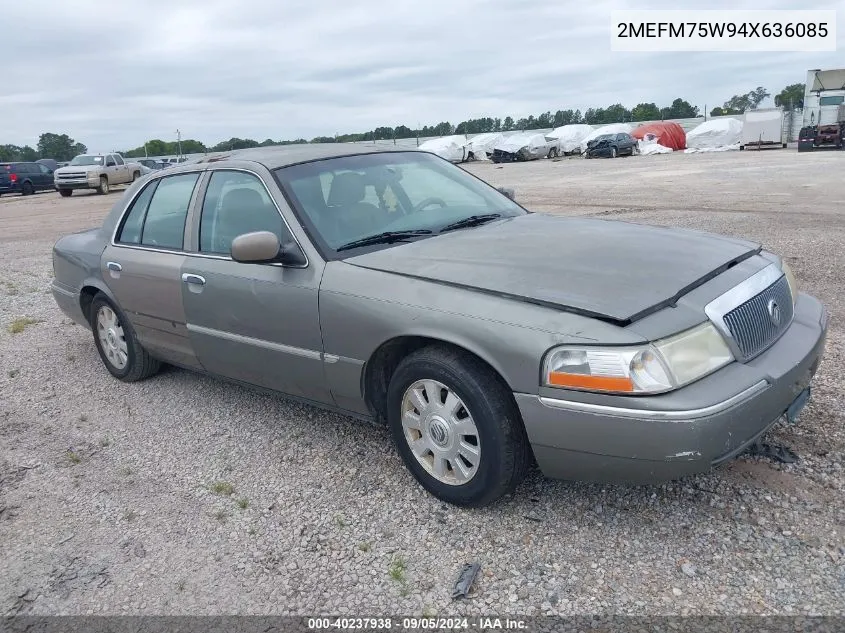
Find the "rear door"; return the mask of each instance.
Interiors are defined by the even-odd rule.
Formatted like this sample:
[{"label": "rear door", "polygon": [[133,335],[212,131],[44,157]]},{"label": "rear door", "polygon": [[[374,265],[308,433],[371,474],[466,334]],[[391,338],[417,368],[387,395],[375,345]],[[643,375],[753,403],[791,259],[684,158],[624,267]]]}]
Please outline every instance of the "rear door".
[{"label": "rear door", "polygon": [[320,403],[333,404],[323,370],[322,340],[318,313],[318,289],[324,264],[312,262],[302,267],[289,267],[278,264],[249,264],[231,260],[231,241],[239,235],[259,230],[274,232],[283,244],[294,240],[280,209],[284,199],[267,172],[264,179],[255,171],[222,169],[211,170],[204,198],[198,206],[198,235],[194,241],[196,253],[188,256],[182,266],[182,293],[190,338],[201,364],[210,372]]},{"label": "rear door", "polygon": [[166,361],[192,368],[200,368],[189,341],[182,299],[181,269],[186,258],[184,252],[185,226],[188,210],[193,202],[202,171],[175,174],[151,181],[135,196],[117,229],[113,240],[104,251],[101,261],[102,276],[135,329],[140,342],[154,355]]},{"label": "rear door", "polygon": [[117,166],[116,173],[120,183],[126,183],[131,182],[131,174],[129,173],[129,169],[122,157],[119,155],[115,154],[114,157]]}]

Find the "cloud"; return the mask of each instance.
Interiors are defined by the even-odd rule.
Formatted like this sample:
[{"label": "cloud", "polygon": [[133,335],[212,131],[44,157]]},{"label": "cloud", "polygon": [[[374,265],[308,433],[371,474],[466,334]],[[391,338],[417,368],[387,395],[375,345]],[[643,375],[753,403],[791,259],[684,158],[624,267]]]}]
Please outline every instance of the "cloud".
[{"label": "cloud", "polygon": [[[96,151],[136,147],[149,138],[174,139],[177,127],[184,137],[214,143],[232,136],[283,139],[368,130],[380,125],[418,125],[483,116],[520,117],[556,109],[599,107],[619,102],[630,107],[644,100],[666,105],[679,96],[704,109],[762,84],[774,94],[787,84],[804,81],[807,69],[841,66],[836,54],[746,53],[631,54],[610,52],[610,11],[615,8],[642,8],[639,3],[607,2],[574,3],[539,0],[396,0],[392,3],[362,0],[352,3],[335,0],[199,0],[124,2],[101,0],[41,0],[38,19],[28,21],[25,28],[3,28],[3,50],[16,52],[4,69],[4,89],[0,96],[0,143],[35,144],[41,132],[67,133]],[[717,0],[709,8],[751,8],[756,2],[737,3]],[[647,2],[647,8],[678,8],[676,1]],[[807,1],[805,7],[830,8],[828,3]],[[781,1],[779,8],[795,8]]]}]

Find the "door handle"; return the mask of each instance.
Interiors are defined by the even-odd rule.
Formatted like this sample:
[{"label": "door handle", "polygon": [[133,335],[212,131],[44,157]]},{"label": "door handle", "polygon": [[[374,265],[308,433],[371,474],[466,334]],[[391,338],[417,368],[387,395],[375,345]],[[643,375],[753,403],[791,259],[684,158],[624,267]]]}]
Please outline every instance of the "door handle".
[{"label": "door handle", "polygon": [[189,284],[200,285],[205,285],[205,279],[201,276],[195,274],[183,273],[182,276],[182,281]]},{"label": "door handle", "polygon": [[122,270],[122,266],[119,263],[110,261],[111,262],[107,262],[107,268],[112,271],[119,272]]}]

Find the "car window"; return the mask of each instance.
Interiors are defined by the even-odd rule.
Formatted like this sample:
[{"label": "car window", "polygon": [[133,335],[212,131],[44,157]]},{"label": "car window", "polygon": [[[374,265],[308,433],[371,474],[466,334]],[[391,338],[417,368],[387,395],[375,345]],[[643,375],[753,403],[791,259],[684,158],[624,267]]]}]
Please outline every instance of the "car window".
[{"label": "car window", "polygon": [[506,217],[524,214],[524,210],[492,187],[446,161],[422,152],[389,152],[332,158],[276,169],[275,174],[305,229],[322,249],[345,249],[349,243],[387,231],[422,231],[426,236],[475,215],[493,214]]},{"label": "car window", "polygon": [[145,216],[150,201],[156,188],[158,181],[153,181],[137,196],[124,220],[116,241],[120,243],[133,244],[139,244],[141,239],[141,234]]},{"label": "car window", "polygon": [[162,248],[182,249],[187,212],[195,185],[199,177],[199,173],[188,173],[164,178],[160,180],[150,202],[143,225],[140,244]]},{"label": "car window", "polygon": [[49,168],[42,164],[38,164],[39,169],[42,174],[47,175],[49,174],[51,170]]},{"label": "car window", "polygon": [[106,161],[105,165],[108,166],[115,166],[115,162],[113,157],[112,156],[108,156],[106,159]]},{"label": "car window", "polygon": [[119,155],[115,155],[114,157],[114,161],[115,159],[117,165],[123,165],[124,163],[123,159]]},{"label": "car window", "polygon": [[238,235],[258,231],[268,231],[274,233],[282,244],[293,239],[284,224],[280,214],[261,180],[253,174],[237,171],[222,170],[213,172],[208,186],[202,208],[200,224],[200,252],[230,255],[231,243]]}]

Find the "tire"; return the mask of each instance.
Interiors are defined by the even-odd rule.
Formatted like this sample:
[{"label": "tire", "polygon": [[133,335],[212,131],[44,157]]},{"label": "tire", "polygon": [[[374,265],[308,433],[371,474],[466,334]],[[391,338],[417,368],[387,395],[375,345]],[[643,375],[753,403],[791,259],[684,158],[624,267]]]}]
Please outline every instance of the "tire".
[{"label": "tire", "polygon": [[618,153],[616,148],[615,147],[611,147],[610,159],[611,158],[617,158]]},{"label": "tire", "polygon": [[59,189],[59,195],[63,198],[70,198],[73,194],[73,189]]},{"label": "tire", "polygon": [[[513,490],[524,477],[531,462],[531,453],[524,427],[510,391],[497,374],[472,355],[446,346],[434,345],[417,351],[402,360],[392,376],[388,389],[388,423],[396,446],[406,466],[425,489],[440,500],[459,506],[481,507],[492,503]],[[424,440],[417,457],[409,442]],[[443,408],[451,399],[454,407],[450,413]],[[441,467],[436,475],[436,464]]]},{"label": "tire", "polygon": [[[116,378],[125,382],[135,382],[150,377],[159,371],[161,362],[149,355],[138,342],[134,330],[122,311],[102,293],[98,293],[93,299],[90,310],[90,322],[96,348],[106,369]],[[114,316],[114,321],[110,320],[110,315]],[[126,361],[121,364],[123,357]]]},{"label": "tire", "polygon": [[549,151],[547,158],[551,159],[553,158],[557,158],[558,154],[558,150],[555,148],[551,148]]},{"label": "tire", "polygon": [[97,192],[102,195],[108,194],[110,190],[107,176],[101,176],[99,180],[99,187],[97,188]]},{"label": "tire", "polygon": [[26,196],[34,194],[35,190],[31,182],[27,181],[22,184],[22,195]]}]

